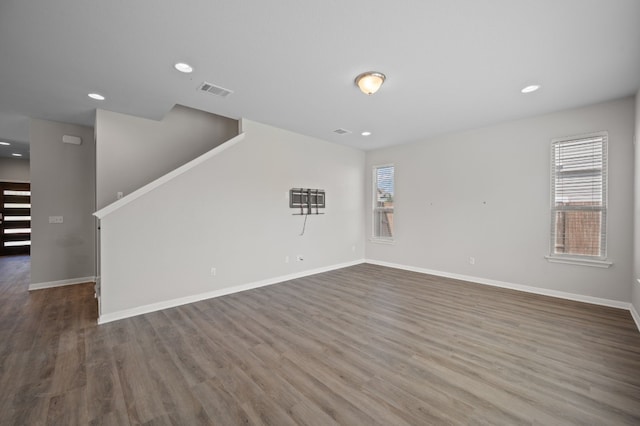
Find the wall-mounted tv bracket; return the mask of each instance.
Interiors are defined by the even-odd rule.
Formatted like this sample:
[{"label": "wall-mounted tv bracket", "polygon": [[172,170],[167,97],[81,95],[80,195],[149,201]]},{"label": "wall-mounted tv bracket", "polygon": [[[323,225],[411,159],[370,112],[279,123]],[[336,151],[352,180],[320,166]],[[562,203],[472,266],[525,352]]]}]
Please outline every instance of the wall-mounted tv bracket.
[{"label": "wall-mounted tv bracket", "polygon": [[297,188],[292,188],[289,192],[289,207],[299,209],[299,212],[293,213],[293,215],[312,215],[325,214],[318,209],[325,209],[325,191],[321,189]]}]

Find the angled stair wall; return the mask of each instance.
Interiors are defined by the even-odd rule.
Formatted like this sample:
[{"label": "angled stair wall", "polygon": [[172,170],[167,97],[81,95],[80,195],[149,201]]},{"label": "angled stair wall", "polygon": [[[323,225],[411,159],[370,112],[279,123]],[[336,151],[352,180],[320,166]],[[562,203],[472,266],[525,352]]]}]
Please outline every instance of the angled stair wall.
[{"label": "angled stair wall", "polygon": [[238,134],[239,121],[177,105],[160,121],[156,121],[98,109],[96,116],[96,205],[98,210],[117,200],[118,194],[127,195],[147,184],[221,144]]},{"label": "angled stair wall", "polygon": [[[363,258],[365,156],[364,152],[249,121],[242,120],[242,134],[96,213],[101,221],[101,323],[219,295],[251,288],[360,262]],[[328,197],[325,215],[308,216],[304,235],[300,235],[304,216],[293,216],[288,201],[288,190],[294,187],[324,188]],[[296,255],[303,255],[304,261],[296,261]]]}]

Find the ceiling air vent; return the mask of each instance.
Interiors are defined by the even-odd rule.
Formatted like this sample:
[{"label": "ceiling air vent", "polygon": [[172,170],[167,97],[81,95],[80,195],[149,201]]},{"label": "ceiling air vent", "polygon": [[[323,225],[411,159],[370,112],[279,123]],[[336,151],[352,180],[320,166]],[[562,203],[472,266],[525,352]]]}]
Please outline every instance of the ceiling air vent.
[{"label": "ceiling air vent", "polygon": [[352,133],[351,131],[341,128],[339,128],[333,131],[333,132],[337,134],[342,135]]},{"label": "ceiling air vent", "polygon": [[217,86],[207,82],[203,82],[199,87],[198,90],[201,91],[213,94],[218,96],[225,97],[226,97],[234,92],[232,91],[219,86]]}]

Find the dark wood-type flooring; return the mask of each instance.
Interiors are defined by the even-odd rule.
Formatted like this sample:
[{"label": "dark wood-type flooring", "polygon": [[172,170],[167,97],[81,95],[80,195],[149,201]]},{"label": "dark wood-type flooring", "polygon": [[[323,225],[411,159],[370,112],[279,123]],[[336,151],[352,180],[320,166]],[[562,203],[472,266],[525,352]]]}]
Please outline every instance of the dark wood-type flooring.
[{"label": "dark wood-type flooring", "polygon": [[142,424],[147,425],[231,425],[235,424],[390,425],[490,424],[591,425],[640,424],[640,334],[627,311],[578,303],[370,265],[361,265],[98,326],[92,284],[28,292],[28,257],[0,258],[0,425]]}]

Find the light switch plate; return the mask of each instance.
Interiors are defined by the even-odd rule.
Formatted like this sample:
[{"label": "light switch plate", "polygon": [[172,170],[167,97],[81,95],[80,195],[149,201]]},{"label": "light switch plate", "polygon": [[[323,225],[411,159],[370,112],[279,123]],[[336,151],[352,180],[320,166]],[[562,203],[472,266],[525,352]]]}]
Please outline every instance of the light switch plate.
[{"label": "light switch plate", "polygon": [[63,223],[63,216],[49,216],[49,223],[52,224],[59,224]]}]

